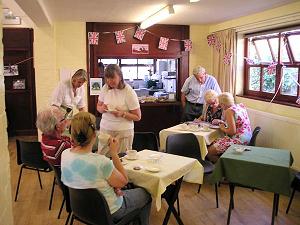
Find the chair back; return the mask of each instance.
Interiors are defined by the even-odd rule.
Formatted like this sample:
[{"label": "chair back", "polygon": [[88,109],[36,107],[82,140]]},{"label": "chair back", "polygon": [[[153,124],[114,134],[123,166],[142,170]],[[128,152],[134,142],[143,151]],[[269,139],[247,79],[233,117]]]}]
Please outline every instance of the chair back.
[{"label": "chair back", "polygon": [[47,161],[43,160],[43,155],[41,147],[40,142],[32,142],[22,141],[17,139],[16,141],[17,151],[17,164],[19,165],[23,164],[27,166],[36,168],[41,169],[50,169],[49,165]]},{"label": "chair back", "polygon": [[70,200],[72,212],[77,218],[83,222],[90,224],[97,225],[113,225],[112,219],[108,205],[104,197],[101,192],[96,189],[75,189],[69,187]]},{"label": "chair back", "polygon": [[174,134],[170,135],[167,137],[166,146],[166,151],[167,153],[174,154],[187,157],[194,158],[200,161],[200,163],[203,161],[201,157],[201,153],[198,141],[195,135],[191,133],[184,133],[180,134]]},{"label": "chair back", "polygon": [[256,142],[256,140],[257,136],[261,129],[261,127],[257,126],[253,131],[252,136],[248,145],[251,146],[255,146]]},{"label": "chair back", "polygon": [[139,151],[146,149],[151,150],[158,151],[158,141],[156,135],[152,132],[135,132],[134,134],[133,145],[133,149]]},{"label": "chair back", "polygon": [[50,165],[50,166],[54,172],[55,174],[56,181],[62,191],[63,195],[65,199],[66,205],[66,210],[68,213],[71,212],[71,208],[69,192],[68,187],[64,185],[64,184],[61,180],[61,168],[60,166],[56,166]]}]

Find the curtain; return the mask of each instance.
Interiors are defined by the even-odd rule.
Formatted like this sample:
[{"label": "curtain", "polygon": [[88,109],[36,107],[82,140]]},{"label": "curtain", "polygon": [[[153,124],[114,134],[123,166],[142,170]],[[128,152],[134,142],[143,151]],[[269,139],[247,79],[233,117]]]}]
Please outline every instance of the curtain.
[{"label": "curtain", "polygon": [[[229,30],[220,31],[213,34],[215,41],[211,48],[212,54],[212,71],[219,84],[222,91],[230,92],[234,95],[235,94],[236,70],[236,32],[232,29],[227,29]],[[224,61],[229,58],[227,63]],[[231,55],[231,57],[228,56]]]}]

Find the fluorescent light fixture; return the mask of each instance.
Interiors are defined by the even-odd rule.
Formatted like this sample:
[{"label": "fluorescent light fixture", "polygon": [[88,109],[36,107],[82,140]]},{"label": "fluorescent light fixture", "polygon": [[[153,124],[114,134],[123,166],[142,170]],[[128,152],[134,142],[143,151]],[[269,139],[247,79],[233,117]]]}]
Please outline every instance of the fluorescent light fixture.
[{"label": "fluorescent light fixture", "polygon": [[141,29],[145,29],[163,20],[172,14],[176,13],[175,12],[173,6],[174,5],[168,5],[166,6],[157,12],[150,16],[141,23],[140,26]]},{"label": "fluorescent light fixture", "polygon": [[201,1],[199,0],[190,0],[190,3],[197,2]]}]

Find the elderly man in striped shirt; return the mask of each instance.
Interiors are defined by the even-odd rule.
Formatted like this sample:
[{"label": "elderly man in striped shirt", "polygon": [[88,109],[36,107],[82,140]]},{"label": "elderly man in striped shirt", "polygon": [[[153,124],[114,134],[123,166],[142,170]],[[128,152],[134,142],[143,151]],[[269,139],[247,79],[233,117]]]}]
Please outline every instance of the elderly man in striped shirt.
[{"label": "elderly man in striped shirt", "polygon": [[43,152],[44,158],[50,164],[54,166],[60,166],[61,158],[61,153],[66,149],[71,148],[71,142],[70,138],[62,135],[66,128],[68,124],[67,117],[67,112],[65,115],[58,107],[52,106],[39,112],[37,116],[37,120],[36,125],[41,130],[42,134],[41,147]]},{"label": "elderly man in striped shirt", "polygon": [[200,116],[202,113],[204,101],[204,94],[206,91],[211,89],[216,91],[219,95],[221,92],[220,88],[216,80],[213,76],[207,74],[205,68],[201,66],[197,66],[197,67],[193,69],[193,76],[188,77],[185,82],[181,90],[181,101],[183,109],[183,121],[192,121]]}]

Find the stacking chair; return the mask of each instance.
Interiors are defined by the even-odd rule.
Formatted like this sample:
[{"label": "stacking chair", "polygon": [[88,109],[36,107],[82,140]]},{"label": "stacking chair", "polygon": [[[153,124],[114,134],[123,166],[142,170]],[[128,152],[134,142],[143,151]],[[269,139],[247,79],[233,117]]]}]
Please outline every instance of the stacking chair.
[{"label": "stacking chair", "polygon": [[68,187],[63,184],[61,180],[61,168],[58,166],[54,166],[50,165],[55,174],[55,179],[63,194],[63,200],[59,211],[58,218],[59,220],[62,210],[64,206],[65,203],[66,205],[66,210],[68,214],[68,216],[66,220],[65,225],[67,225],[69,222],[70,217],[72,212],[70,202],[69,192]]},{"label": "stacking chair", "polygon": [[113,222],[112,216],[105,198],[104,197],[101,192],[96,189],[75,189],[69,187],[70,201],[72,210],[71,225],[73,225],[73,220],[77,220],[85,224],[100,225],[124,225],[128,224],[133,221],[137,220],[140,212],[140,210],[136,210],[124,217],[119,221],[117,223]]},{"label": "stacking chair", "polygon": [[23,170],[24,169],[34,170],[37,171],[40,187],[42,190],[42,185],[40,176],[40,172],[47,172],[47,173],[52,171],[48,163],[49,162],[44,161],[43,159],[43,155],[42,150],[40,144],[40,142],[30,142],[22,141],[17,139],[16,141],[17,151],[17,165],[21,165],[16,192],[15,197],[15,201],[17,201],[18,194]]},{"label": "stacking chair", "polygon": [[151,150],[157,151],[159,150],[158,145],[158,141],[154,133],[152,132],[135,132],[134,134],[133,145],[133,149],[139,151],[146,149]]},{"label": "stacking chair", "polygon": [[255,146],[256,142],[257,135],[258,135],[261,129],[261,127],[257,126],[253,131],[252,136],[248,145],[251,146]]},{"label": "stacking chair", "polygon": [[292,185],[293,189],[292,194],[289,201],[288,206],[286,210],[286,214],[288,214],[292,201],[294,197],[295,192],[296,190],[300,191],[300,172],[296,173],[295,177],[292,183]]},{"label": "stacking chair", "polygon": [[[202,159],[201,154],[200,147],[197,139],[195,135],[191,133],[185,133],[181,134],[173,134],[168,136],[167,138],[166,149],[167,153],[169,153],[178,155],[197,159],[200,162],[204,168],[204,175],[207,175],[212,173],[214,169],[214,164],[209,161],[205,160]],[[215,184],[216,206],[218,209],[218,186],[219,185]],[[201,184],[200,184],[198,189],[198,193],[200,192]],[[177,201],[178,205],[179,207],[179,203]]]}]

